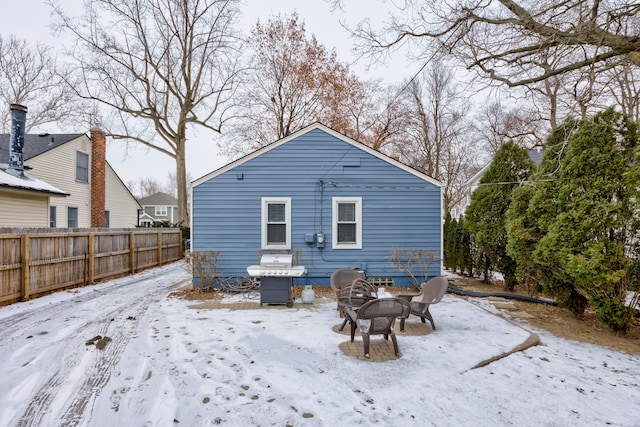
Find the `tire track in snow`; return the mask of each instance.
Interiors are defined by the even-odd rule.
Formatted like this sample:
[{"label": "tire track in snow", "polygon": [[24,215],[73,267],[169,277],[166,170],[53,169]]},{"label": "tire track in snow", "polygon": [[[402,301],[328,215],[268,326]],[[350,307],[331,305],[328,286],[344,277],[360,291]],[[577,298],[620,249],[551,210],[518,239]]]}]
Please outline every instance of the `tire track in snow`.
[{"label": "tire track in snow", "polygon": [[[166,282],[162,269],[149,276],[145,277],[138,281],[112,287],[100,292],[86,294],[83,302],[95,302],[98,308],[91,311],[91,317],[83,316],[83,321],[66,329],[64,334],[53,344],[49,343],[48,347],[56,347],[56,360],[61,360],[49,373],[48,380],[38,388],[31,398],[28,406],[16,424],[21,427],[42,425],[53,422],[57,425],[76,426],[89,419],[92,405],[107,383],[123,352],[132,338],[138,335],[139,319],[170,290],[185,285],[187,281],[183,276],[174,281]],[[108,336],[111,340],[104,349],[93,348],[87,349],[85,341],[95,335]],[[47,313],[47,319],[64,315],[66,310],[75,308],[77,300],[73,302],[67,301],[64,309],[55,309]],[[85,378],[79,381],[81,385],[64,396],[65,386],[70,377]],[[21,316],[15,316],[14,329],[22,329],[18,320]],[[35,325],[45,321],[34,321]],[[85,335],[90,331],[90,336]]]},{"label": "tire track in snow", "polygon": [[[109,321],[104,336],[111,338],[104,349],[92,349],[94,356],[91,366],[86,371],[84,381],[77,391],[66,411],[61,418],[61,425],[68,426],[76,426],[80,424],[89,405],[102,390],[107,383],[111,375],[113,367],[117,365],[121,355],[132,337],[136,334],[140,317],[148,311],[150,304],[149,300],[119,310],[113,321]],[[136,313],[135,317],[130,315],[126,317],[126,313]]]},{"label": "tire track in snow", "polygon": [[[106,289],[102,289],[94,288],[89,292],[82,294],[73,295],[70,299],[57,302],[54,304],[33,308],[29,307],[28,302],[24,303],[25,309],[18,308],[19,311],[4,318],[0,318],[0,342],[3,346],[12,341],[19,338],[23,338],[25,330],[36,330],[49,321],[73,310],[78,304],[92,301],[114,293],[146,281],[156,279],[162,276],[162,272],[158,272],[147,278],[141,279],[141,281],[134,284],[127,281],[117,282],[118,279]],[[73,292],[73,289],[60,291],[61,292]]]},{"label": "tire track in snow", "polygon": [[[27,408],[17,424],[18,427],[38,426],[43,424],[44,417],[50,413],[53,402],[59,394],[60,389],[68,379],[79,364],[81,359],[85,355],[80,352],[86,350],[79,347],[80,343],[75,342],[69,344],[67,348],[61,346],[58,353],[62,362],[54,370],[49,378],[38,390],[33,396]],[[77,332],[90,325],[86,323],[75,329]],[[108,325],[105,324],[99,331],[105,333]],[[68,351],[70,347],[71,351]]]}]

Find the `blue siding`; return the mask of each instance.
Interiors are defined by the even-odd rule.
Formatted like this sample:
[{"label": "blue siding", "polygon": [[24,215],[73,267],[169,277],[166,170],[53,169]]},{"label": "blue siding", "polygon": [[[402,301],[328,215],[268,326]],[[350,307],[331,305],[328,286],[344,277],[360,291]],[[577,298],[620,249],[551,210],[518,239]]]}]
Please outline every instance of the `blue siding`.
[{"label": "blue siding", "polygon": [[[328,278],[335,269],[343,267],[359,267],[365,269],[368,276],[394,276],[397,284],[406,284],[405,276],[390,263],[392,250],[398,248],[421,248],[441,252],[441,200],[440,187],[319,129],[314,129],[193,187],[192,228],[192,250],[197,251],[215,250],[224,252],[218,268],[222,275],[247,275],[246,266],[258,263],[261,245],[261,197],[291,197],[292,234],[292,250],[302,249],[300,264],[308,268],[308,276],[297,283],[328,284]],[[331,250],[332,197],[362,197],[362,249],[344,250]],[[305,242],[305,233],[325,233],[326,242],[323,250]],[[431,265],[429,276],[440,275],[440,260]]]}]

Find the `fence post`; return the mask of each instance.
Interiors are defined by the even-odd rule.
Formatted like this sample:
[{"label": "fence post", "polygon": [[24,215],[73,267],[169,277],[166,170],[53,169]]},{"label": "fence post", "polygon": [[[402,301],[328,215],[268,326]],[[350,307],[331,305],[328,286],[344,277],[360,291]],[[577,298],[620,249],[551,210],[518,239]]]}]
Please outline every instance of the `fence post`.
[{"label": "fence post", "polygon": [[95,243],[94,233],[89,232],[88,235],[88,281],[89,284],[94,284],[95,270],[95,246],[94,241]]},{"label": "fence post", "polygon": [[135,235],[133,231],[129,233],[129,264],[130,268],[129,269],[131,274],[135,274]]},{"label": "fence post", "polygon": [[158,266],[162,266],[162,235],[161,231],[157,231],[157,250]]},{"label": "fence post", "polygon": [[30,252],[30,248],[29,235],[24,233],[21,237],[21,277],[22,297],[22,301],[27,301],[30,297],[30,272],[29,268]]}]

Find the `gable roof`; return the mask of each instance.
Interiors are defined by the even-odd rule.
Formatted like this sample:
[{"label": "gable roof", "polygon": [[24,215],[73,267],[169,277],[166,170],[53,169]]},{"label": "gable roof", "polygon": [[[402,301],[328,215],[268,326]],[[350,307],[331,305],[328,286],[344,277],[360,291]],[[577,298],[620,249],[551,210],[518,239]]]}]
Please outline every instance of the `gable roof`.
[{"label": "gable roof", "polygon": [[152,195],[142,198],[138,199],[138,203],[142,206],[178,206],[177,199],[170,195],[162,192],[159,192]]},{"label": "gable roof", "polygon": [[152,222],[156,220],[156,219],[147,213],[142,211],[141,212],[140,216],[139,214],[139,218],[142,222],[142,220],[148,220]]},{"label": "gable roof", "polygon": [[[24,139],[23,156],[24,160],[27,160],[82,136],[86,136],[87,135],[82,133],[72,134],[52,134],[45,133],[41,134],[25,134]],[[4,162],[8,161],[9,157],[10,135],[8,134],[0,134],[0,162]]]},{"label": "gable roof", "polygon": [[69,194],[58,188],[25,172],[23,176],[17,176],[14,172],[9,170],[7,164],[0,164],[0,188],[7,188],[30,191],[60,196],[69,196]]},{"label": "gable roof", "polygon": [[437,180],[411,167],[364,144],[354,140],[318,122],[317,122],[287,136],[267,145],[197,179],[191,182],[193,188],[232,169],[257,157],[309,132],[316,130],[320,130],[371,155],[420,178],[438,187],[442,187],[442,184]]}]

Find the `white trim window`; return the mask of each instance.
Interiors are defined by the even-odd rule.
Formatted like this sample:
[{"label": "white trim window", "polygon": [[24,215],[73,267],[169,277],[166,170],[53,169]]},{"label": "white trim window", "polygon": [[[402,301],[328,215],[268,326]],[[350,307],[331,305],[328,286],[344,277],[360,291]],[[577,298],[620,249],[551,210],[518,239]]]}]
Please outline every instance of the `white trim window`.
[{"label": "white trim window", "polygon": [[166,217],[168,214],[168,207],[166,206],[155,206],[155,216],[161,216]]},{"label": "white trim window", "polygon": [[332,249],[362,249],[362,197],[334,197],[332,200]]},{"label": "white trim window", "polygon": [[262,249],[291,249],[291,198],[283,197],[262,197]]}]

